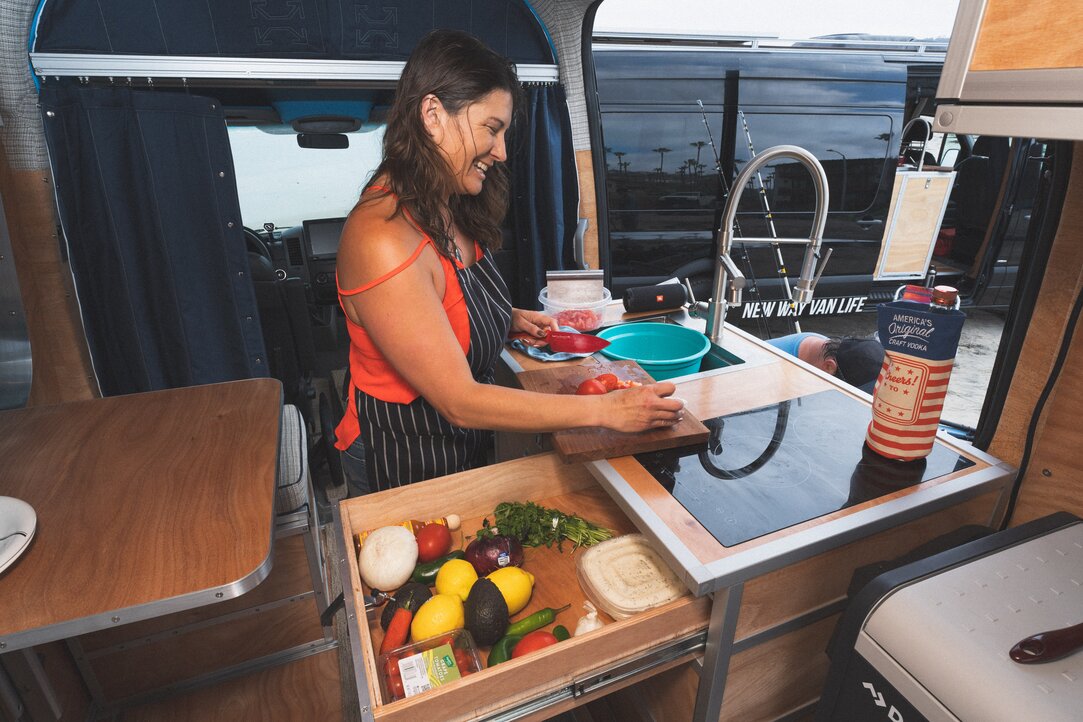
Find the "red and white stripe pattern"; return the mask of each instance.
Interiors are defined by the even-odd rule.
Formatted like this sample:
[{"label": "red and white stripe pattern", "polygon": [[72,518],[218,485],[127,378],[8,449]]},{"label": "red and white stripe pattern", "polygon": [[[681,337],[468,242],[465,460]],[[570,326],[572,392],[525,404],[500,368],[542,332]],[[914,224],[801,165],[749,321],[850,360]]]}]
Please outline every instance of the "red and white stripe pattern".
[{"label": "red and white stripe pattern", "polygon": [[873,418],[866,432],[866,444],[880,455],[897,460],[911,460],[923,458],[931,452],[936,435],[954,359],[931,361],[888,350],[873,392]]}]

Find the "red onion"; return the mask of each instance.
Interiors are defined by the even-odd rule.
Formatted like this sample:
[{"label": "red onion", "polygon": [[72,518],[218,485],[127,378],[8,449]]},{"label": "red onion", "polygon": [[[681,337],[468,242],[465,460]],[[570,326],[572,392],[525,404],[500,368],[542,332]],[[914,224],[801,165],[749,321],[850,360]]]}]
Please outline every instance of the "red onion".
[{"label": "red onion", "polygon": [[521,543],[514,537],[495,535],[483,539],[477,538],[470,542],[465,551],[465,559],[472,565],[479,576],[484,576],[500,568],[507,566],[523,566],[523,549]]}]

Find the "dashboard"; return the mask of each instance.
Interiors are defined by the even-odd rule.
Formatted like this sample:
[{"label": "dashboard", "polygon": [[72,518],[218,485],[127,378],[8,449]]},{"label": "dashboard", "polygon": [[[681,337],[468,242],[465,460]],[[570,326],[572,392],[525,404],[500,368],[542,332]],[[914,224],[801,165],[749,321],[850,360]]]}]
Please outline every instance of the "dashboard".
[{"label": "dashboard", "polygon": [[328,218],[322,219],[304,220],[301,225],[282,230],[269,244],[277,267],[283,267],[288,276],[301,278],[305,283],[311,302],[317,305],[337,305],[337,293],[335,277],[338,244],[346,218]]}]

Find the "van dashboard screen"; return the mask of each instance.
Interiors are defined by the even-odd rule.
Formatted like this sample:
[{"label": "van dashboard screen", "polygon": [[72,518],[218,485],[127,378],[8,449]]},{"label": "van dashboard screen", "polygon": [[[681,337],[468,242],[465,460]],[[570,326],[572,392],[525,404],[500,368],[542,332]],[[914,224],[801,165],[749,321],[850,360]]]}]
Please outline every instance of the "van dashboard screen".
[{"label": "van dashboard screen", "polygon": [[336,258],[339,241],[345,221],[345,218],[309,220],[303,221],[304,234],[309,260],[332,260]]}]

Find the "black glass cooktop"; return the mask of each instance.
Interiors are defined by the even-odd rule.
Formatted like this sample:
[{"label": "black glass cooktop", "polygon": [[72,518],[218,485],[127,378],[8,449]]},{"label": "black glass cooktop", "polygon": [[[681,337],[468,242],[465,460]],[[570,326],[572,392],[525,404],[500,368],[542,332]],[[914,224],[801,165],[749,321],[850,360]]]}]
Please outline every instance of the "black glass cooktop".
[{"label": "black glass cooktop", "polygon": [[712,431],[708,443],[637,455],[636,459],[723,545],[730,546],[974,465],[971,461],[938,443],[926,459],[902,463],[881,457],[864,445],[865,430],[872,416],[868,406],[839,391],[829,390],[780,403],[703,422]]}]

